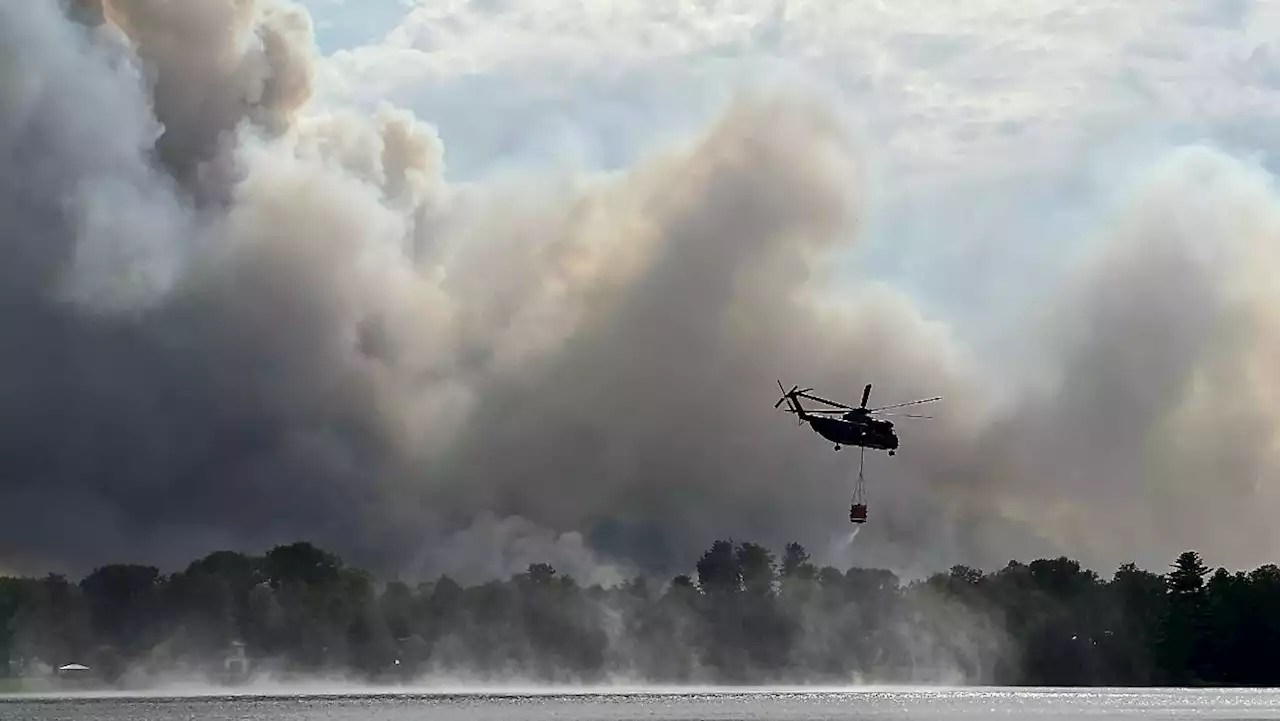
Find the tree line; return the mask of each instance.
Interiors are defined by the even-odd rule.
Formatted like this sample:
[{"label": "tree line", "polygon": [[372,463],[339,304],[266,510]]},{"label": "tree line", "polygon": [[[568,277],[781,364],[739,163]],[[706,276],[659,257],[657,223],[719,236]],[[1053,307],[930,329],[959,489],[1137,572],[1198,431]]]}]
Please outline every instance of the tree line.
[{"label": "tree line", "polygon": [[70,662],[86,664],[105,683],[144,683],[149,674],[202,673],[217,677],[230,650],[240,644],[256,672],[311,674],[333,672],[376,683],[414,682],[436,675],[490,681],[764,684],[772,683],[929,682],[1012,685],[1274,685],[1280,682],[1280,665],[1270,652],[1280,641],[1280,569],[1270,564],[1249,572],[1211,571],[1196,552],[1184,553],[1161,575],[1126,563],[1109,580],[1067,558],[1014,562],[990,574],[963,565],[908,584],[883,569],[817,567],[800,544],[789,544],[780,557],[758,544],[718,540],[696,562],[696,572],[657,584],[641,576],[615,587],[584,586],[545,563],[510,578],[465,587],[446,576],[413,586],[395,580],[383,582],[306,542],[278,546],[260,556],[224,551],[213,553],[170,575],[148,565],[111,565],[96,569],[76,584],[57,574],[41,578],[0,578],[0,676],[30,676]]}]

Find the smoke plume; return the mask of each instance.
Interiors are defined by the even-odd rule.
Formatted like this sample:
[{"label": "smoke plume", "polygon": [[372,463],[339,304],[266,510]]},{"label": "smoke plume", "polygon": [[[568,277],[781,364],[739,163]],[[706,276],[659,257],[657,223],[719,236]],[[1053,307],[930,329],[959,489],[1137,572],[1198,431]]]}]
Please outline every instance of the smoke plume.
[{"label": "smoke plume", "polygon": [[[1256,565],[1280,550],[1276,524],[1280,327],[1274,282],[1278,204],[1266,176],[1208,148],[1184,151],[1153,171],[1087,264],[1025,314],[1025,349],[1006,358],[974,358],[961,340],[889,286],[842,287],[826,274],[827,258],[856,242],[865,198],[855,140],[825,105],[785,94],[742,97],[696,140],[648,157],[624,172],[539,183],[453,184],[444,178],[444,146],[426,121],[389,105],[369,114],[310,103],[317,58],[304,9],[267,0],[191,3],[127,0],[56,3],[0,1],[0,486],[0,566],[79,569],[122,558],[173,564],[218,547],[254,547],[306,537],[359,563],[410,573],[511,573],[538,559],[601,582],[642,568],[669,574],[718,536],[839,550],[858,461],[772,409],[778,379],[850,401],[871,381],[874,404],[942,394],[931,421],[901,421],[902,453],[867,457],[871,521],[842,556],[814,560],[922,572],[959,562],[992,567],[1015,557],[1064,553],[1101,568],[1131,559],[1157,567],[1188,546],[1223,564]],[[1034,381],[1009,389],[1014,372]]]}]

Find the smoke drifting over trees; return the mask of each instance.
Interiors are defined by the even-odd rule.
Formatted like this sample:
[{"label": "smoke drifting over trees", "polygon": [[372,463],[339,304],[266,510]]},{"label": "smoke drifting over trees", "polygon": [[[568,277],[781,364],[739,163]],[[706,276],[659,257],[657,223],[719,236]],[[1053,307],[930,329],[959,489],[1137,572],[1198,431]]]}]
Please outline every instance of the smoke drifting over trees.
[{"label": "smoke drifting over trees", "polygon": [[[609,588],[585,584],[542,562],[511,578],[466,586],[446,576],[422,584],[384,583],[307,542],[275,547],[260,557],[217,551],[170,575],[140,564],[98,567],[77,585],[60,576],[0,581],[0,674],[40,678],[40,669],[72,662],[86,664],[97,681],[135,687],[218,679],[240,683],[330,677],[374,683],[749,684],[945,683],[1059,685],[1274,684],[1278,673],[1271,652],[1280,630],[1267,614],[1280,592],[1280,570],[1271,564],[1247,573],[1211,570],[1195,552],[1182,553],[1166,574],[1151,573],[1126,563],[1108,580],[1064,557],[1009,564],[990,574],[964,565],[909,584],[887,569],[817,567],[801,544],[788,544],[780,555],[758,544],[719,540],[702,552],[690,574],[655,583],[639,577]],[[227,677],[222,663],[241,642],[251,666]]]},{"label": "smoke drifting over trees", "polygon": [[1151,565],[1190,545],[1232,564],[1255,565],[1277,550],[1276,399],[1276,201],[1266,177],[1210,150],[1188,150],[1154,171],[1095,257],[1026,317],[1029,350],[1003,358],[972,358],[961,340],[890,288],[840,288],[825,263],[852,243],[867,213],[858,139],[820,102],[764,95],[735,102],[696,140],[651,156],[624,172],[543,183],[454,184],[444,179],[445,147],[425,121],[388,105],[369,115],[310,102],[317,62],[306,11],[283,1],[169,3],[147,0],[49,3],[0,1],[0,423],[0,567],[81,571],[123,556],[165,566],[222,547],[262,547],[305,536],[375,570],[477,582],[545,560],[586,583],[620,581],[638,568],[669,575],[711,537],[752,537],[773,548],[797,537],[824,562],[839,563],[854,463],[771,409],[777,377],[850,398],[868,381],[884,403],[942,393],[935,420],[904,428],[904,453],[870,468],[872,521],[858,538],[859,563],[914,574],[962,562],[994,568],[1016,554],[1071,555],[1098,567],[1136,558]]}]

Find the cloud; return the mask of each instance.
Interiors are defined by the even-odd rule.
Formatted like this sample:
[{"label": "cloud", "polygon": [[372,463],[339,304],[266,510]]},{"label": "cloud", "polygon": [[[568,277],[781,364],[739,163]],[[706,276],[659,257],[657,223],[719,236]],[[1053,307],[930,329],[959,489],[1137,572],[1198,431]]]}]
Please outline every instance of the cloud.
[{"label": "cloud", "polygon": [[[1262,101],[1274,103],[1274,89],[1247,72],[1267,46],[1265,39],[1280,17],[1264,7],[1242,2],[1231,6],[1239,24],[1208,22],[1228,7],[1218,4],[1155,7],[1042,0],[1026,3],[989,2],[924,12],[909,4],[847,3],[839,7],[761,0],[719,4],[616,2],[583,7],[575,2],[518,3],[470,2],[419,5],[382,42],[335,53],[333,78],[343,78],[348,96],[358,100],[393,98],[426,112],[428,103],[447,101],[452,88],[484,91],[469,107],[472,120],[497,104],[514,100],[524,110],[574,106],[564,119],[589,133],[626,106],[576,102],[609,91],[647,111],[656,100],[668,114],[704,113],[735,87],[774,72],[806,80],[857,106],[888,161],[919,182],[926,171],[948,185],[984,174],[1021,174],[1061,162],[1084,145],[1129,128],[1142,133],[1166,130],[1173,124],[1256,114]],[[694,90],[711,96],[703,106],[691,101]]]},{"label": "cloud", "polygon": [[973,341],[998,350],[1020,307],[1031,302],[1090,248],[1085,242],[1114,211],[1115,190],[1173,146],[1210,139],[1233,153],[1265,153],[1278,146],[1268,129],[1280,98],[1266,74],[1269,38],[1280,25],[1280,15],[1262,4],[1233,4],[1235,24],[1218,21],[1226,6],[1212,3],[1159,7],[1039,0],[1029,3],[981,3],[946,9],[864,2],[840,5],[746,0],[734,3],[612,2],[584,8],[566,2],[424,4],[412,10],[385,41],[334,53],[318,76],[317,92],[324,100],[366,106],[388,99],[431,120],[446,141],[448,176],[474,179],[517,167],[625,168],[670,140],[693,138],[740,89],[799,88],[827,99],[851,126],[868,171],[867,207],[862,243],[838,259],[850,279],[880,278],[904,288],[931,313],[943,315]]},{"label": "cloud", "polygon": [[[49,5],[3,5],[0,224],[6,259],[0,320],[0,489],[4,565],[81,567],[126,558],[176,564],[221,545],[252,548],[303,536],[384,571],[507,573],[543,554],[580,579],[607,580],[638,568],[677,573],[717,536],[828,549],[822,561],[926,572],[960,561],[992,567],[1014,557],[1067,553],[1100,567],[1132,558],[1156,566],[1189,545],[1222,563],[1260,563],[1280,545],[1266,520],[1276,501],[1271,348],[1277,347],[1269,277],[1278,206],[1266,170],[1209,147],[1164,154],[1161,141],[1128,145],[1088,163],[1072,154],[1124,120],[1164,129],[1182,121],[1166,98],[1138,96],[1090,31],[1185,30],[1192,18],[1098,5],[992,5],[936,17],[865,5],[821,13],[802,5],[749,4],[712,10],[657,3],[603,6],[571,18],[563,6],[473,3],[415,8],[383,45],[318,57],[301,7],[273,2],[173,6],[151,0],[115,0],[100,7],[113,24],[90,29],[66,21]],[[902,421],[903,453],[867,460],[872,520],[840,558],[856,461],[771,409],[776,378],[850,400],[870,381],[876,404],[944,394],[933,421]],[[1161,77],[1209,93],[1187,74],[1196,62],[1129,47],[1123,59],[1151,86]],[[543,168],[545,155],[502,152],[540,144],[553,109],[558,133],[583,149],[599,139],[594,161]],[[1227,22],[1194,51],[1236,58],[1248,42]],[[896,274],[861,265],[851,284],[840,262],[874,260],[887,249],[905,257]],[[1245,116],[1263,90],[1197,119],[1207,126]],[[928,295],[930,271],[957,275],[951,295]],[[1019,277],[1021,286],[974,299],[969,288]],[[451,160],[457,147],[473,154],[460,172]],[[978,199],[983,221],[959,221]],[[825,80],[779,87],[821,71]]]}]

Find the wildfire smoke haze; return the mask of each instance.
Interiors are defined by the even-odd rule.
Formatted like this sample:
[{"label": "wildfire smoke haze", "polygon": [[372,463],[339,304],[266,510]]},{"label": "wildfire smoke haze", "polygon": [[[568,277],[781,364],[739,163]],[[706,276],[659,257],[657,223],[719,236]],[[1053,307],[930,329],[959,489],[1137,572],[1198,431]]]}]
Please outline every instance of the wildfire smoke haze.
[{"label": "wildfire smoke haze", "polygon": [[[169,565],[222,547],[259,548],[305,536],[361,565],[413,575],[505,576],[542,560],[585,582],[618,580],[638,570],[675,574],[713,538],[748,537],[774,548],[799,539],[823,562],[924,573],[957,563],[996,568],[1012,557],[1069,555],[1100,569],[1131,560],[1154,567],[1188,546],[1233,567],[1264,563],[1277,553],[1277,382],[1276,197],[1267,170],[1211,147],[1176,148],[1141,174],[1129,167],[1102,180],[1119,211],[1086,234],[1079,262],[1025,293],[994,352],[893,281],[848,280],[838,269],[896,217],[875,174],[904,141],[875,137],[827,98],[761,89],[732,100],[701,133],[648,152],[618,171],[523,172],[465,183],[447,175],[446,144],[423,112],[332,102],[315,84],[362,59],[319,54],[305,7],[264,0],[189,3],[131,0],[58,4],[0,1],[0,461],[0,565],[26,570],[83,569],[124,558]],[[855,461],[771,409],[778,377],[851,402],[868,381],[881,403],[942,394],[930,421],[901,421],[902,453],[872,460],[868,484],[873,519],[843,551]],[[1059,234],[1048,214],[992,246],[973,285],[1020,273],[1017,253]],[[419,7],[398,32],[431,26]],[[918,214],[942,191],[921,184]],[[958,262],[951,285],[970,282]]]}]

